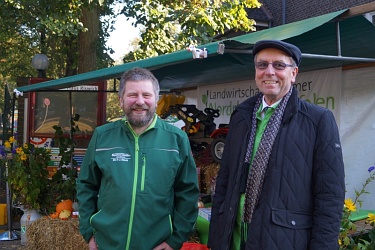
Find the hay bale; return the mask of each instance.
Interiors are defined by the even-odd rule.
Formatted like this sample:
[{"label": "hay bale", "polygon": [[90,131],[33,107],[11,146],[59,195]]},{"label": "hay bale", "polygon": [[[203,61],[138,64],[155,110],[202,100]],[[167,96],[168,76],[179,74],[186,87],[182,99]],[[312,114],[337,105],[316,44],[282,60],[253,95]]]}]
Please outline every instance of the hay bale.
[{"label": "hay bale", "polygon": [[50,249],[59,250],[81,250],[88,249],[88,244],[84,240],[79,231],[79,224],[78,219],[60,220],[62,219],[52,219],[48,217],[43,217],[31,223],[26,232],[27,236],[27,246],[26,244],[28,250],[52,250]]},{"label": "hay bale", "polygon": [[201,171],[202,187],[202,191],[207,194],[213,194],[215,190],[216,178],[218,174],[218,172],[220,168],[220,164],[218,163],[211,163],[213,164],[201,165],[200,167]]},{"label": "hay bale", "polygon": [[198,232],[196,228],[191,236],[190,236],[188,241],[186,242],[193,243],[200,243],[199,233]]}]

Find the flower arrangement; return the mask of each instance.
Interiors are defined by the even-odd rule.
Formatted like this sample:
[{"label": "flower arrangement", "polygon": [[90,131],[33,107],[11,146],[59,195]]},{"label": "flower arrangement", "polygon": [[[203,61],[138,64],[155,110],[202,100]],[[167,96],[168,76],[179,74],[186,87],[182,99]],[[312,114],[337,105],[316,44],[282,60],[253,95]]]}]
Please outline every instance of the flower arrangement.
[{"label": "flower arrangement", "polygon": [[375,214],[369,213],[366,220],[364,228],[357,228],[356,224],[350,219],[352,213],[357,211],[357,205],[362,208],[362,200],[359,198],[364,194],[369,194],[366,188],[375,178],[375,166],[371,166],[367,171],[371,174],[362,185],[362,189],[359,191],[355,190],[355,197],[354,201],[350,198],[345,199],[343,211],[343,217],[342,217],[340,230],[339,239],[340,250],[355,249],[375,249]]},{"label": "flower arrangement", "polygon": [[6,179],[12,193],[12,201],[23,209],[33,209],[38,211],[42,208],[46,207],[49,203],[48,199],[49,183],[47,166],[50,159],[50,150],[45,148],[39,148],[35,147],[31,144],[27,143],[21,146],[17,146],[17,142],[14,136],[11,136],[0,148],[0,152],[2,164],[7,164],[7,174]]}]

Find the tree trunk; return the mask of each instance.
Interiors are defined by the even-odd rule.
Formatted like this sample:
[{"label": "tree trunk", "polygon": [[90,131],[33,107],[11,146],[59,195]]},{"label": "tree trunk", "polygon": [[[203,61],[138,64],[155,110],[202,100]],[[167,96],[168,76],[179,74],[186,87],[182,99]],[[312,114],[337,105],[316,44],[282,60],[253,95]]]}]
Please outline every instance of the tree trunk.
[{"label": "tree trunk", "polygon": [[77,73],[77,56],[78,52],[77,45],[77,38],[75,35],[74,37],[66,38],[64,38],[64,42],[66,50],[66,60],[65,73],[65,77],[68,76],[76,75]]},{"label": "tree trunk", "polygon": [[78,74],[87,72],[92,71],[97,69],[96,62],[97,64],[97,53],[96,49],[98,44],[100,23],[99,20],[99,7],[95,1],[89,6],[83,7],[82,17],[81,21],[83,25],[87,30],[86,32],[79,32],[78,59]]}]

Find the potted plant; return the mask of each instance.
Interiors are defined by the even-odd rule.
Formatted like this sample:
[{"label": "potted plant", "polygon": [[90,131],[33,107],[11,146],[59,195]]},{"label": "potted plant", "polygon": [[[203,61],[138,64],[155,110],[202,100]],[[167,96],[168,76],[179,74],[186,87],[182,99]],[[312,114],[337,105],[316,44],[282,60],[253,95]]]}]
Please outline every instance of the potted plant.
[{"label": "potted plant", "polygon": [[17,143],[13,136],[1,147],[2,162],[6,165],[6,177],[12,196],[13,205],[21,209],[24,213],[21,219],[21,244],[26,244],[26,234],[27,226],[33,221],[41,217],[40,211],[47,211],[50,203],[48,194],[49,190],[49,174],[47,168],[50,157],[50,150],[45,148],[39,148],[27,143],[22,146],[17,146]]},{"label": "potted plant", "polygon": [[362,201],[360,197],[364,194],[369,194],[366,188],[371,182],[375,180],[375,166],[371,166],[367,171],[371,174],[365,181],[362,185],[362,190],[355,190],[355,196],[354,201],[350,198],[345,199],[339,237],[339,242],[340,250],[359,249],[375,249],[375,213],[368,213],[367,217],[365,220],[365,226],[362,228],[357,228],[356,224],[352,221],[351,216],[353,213],[357,212],[357,204],[361,209],[362,205]]},{"label": "potted plant", "polygon": [[[4,143],[4,147],[2,149],[2,155],[7,155],[6,162],[8,166],[6,179],[10,188],[12,195],[12,199],[16,204],[24,209],[31,209],[39,211],[40,209],[44,209],[48,204],[47,198],[49,182],[47,166],[50,159],[50,150],[45,148],[37,148],[28,143],[18,147],[14,137],[12,137]],[[12,147],[13,144],[16,147]]]}]

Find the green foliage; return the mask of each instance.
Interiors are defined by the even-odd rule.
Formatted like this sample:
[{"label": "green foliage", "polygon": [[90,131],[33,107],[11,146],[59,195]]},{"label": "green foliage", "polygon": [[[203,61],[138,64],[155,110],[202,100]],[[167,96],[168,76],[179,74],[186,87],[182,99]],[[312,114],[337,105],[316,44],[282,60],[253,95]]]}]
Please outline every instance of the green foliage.
[{"label": "green foliage", "polygon": [[[61,159],[59,165],[59,170],[49,179],[49,172],[47,169],[51,156],[50,149],[43,148],[37,148],[30,144],[25,144],[21,147],[17,147],[17,143],[12,136],[0,149],[0,163],[3,169],[6,163],[8,166],[8,174],[6,178],[12,192],[12,200],[21,208],[33,209],[37,210],[46,215],[54,211],[57,203],[64,199],[69,199],[74,200],[75,194],[75,183],[77,175],[76,163],[73,159],[74,146],[75,144],[73,139],[74,133],[80,129],[75,124],[79,119],[79,115],[75,115],[71,120],[72,126],[71,133],[71,137],[64,137],[62,128],[58,126],[54,126],[55,131],[55,136],[60,152]],[[15,145],[16,149],[13,149]]]},{"label": "green foliage", "polygon": [[71,132],[70,137],[64,136],[64,132],[61,127],[55,125],[53,128],[55,131],[55,142],[59,148],[59,155],[61,158],[57,172],[52,176],[51,185],[50,195],[54,198],[55,204],[62,200],[69,199],[74,200],[75,196],[75,183],[77,175],[76,162],[73,158],[75,142],[74,141],[74,135],[79,129],[76,123],[80,117],[77,113],[71,120]]},{"label": "green foliage", "polygon": [[[113,10],[109,7],[115,0],[100,1],[66,0],[55,1],[45,0],[5,0],[0,3],[0,75],[12,82],[16,82],[16,77],[37,77],[37,71],[32,67],[31,62],[32,57],[38,53],[45,53],[51,62],[47,70],[47,77],[54,78],[59,78],[71,75],[76,74],[78,66],[78,51],[82,41],[79,40],[79,34],[87,31],[82,22],[83,8],[97,8],[101,15],[114,16]],[[111,18],[108,18],[100,23],[101,29],[97,43],[94,47],[97,51],[98,62],[94,62],[99,68],[107,67],[114,62],[106,53],[112,51],[105,46],[105,41],[109,36],[108,32],[111,28],[112,23]]]},{"label": "green foliage", "polygon": [[[0,67],[5,67],[9,70],[1,70],[9,75],[14,82],[17,76],[36,76],[37,72],[32,68],[31,59],[36,53],[44,53],[51,59],[51,69],[63,72],[65,71],[59,68],[54,64],[54,60],[59,59],[59,55],[64,53],[65,46],[62,46],[67,39],[77,35],[78,30],[82,29],[79,23],[79,8],[80,4],[76,0],[72,1],[56,1],[12,0],[5,0],[1,7],[2,15],[1,13],[0,21],[3,25],[0,26],[0,35],[2,38],[1,45],[2,49],[0,58],[5,62]],[[63,37],[58,44],[53,41],[59,37]],[[59,75],[51,74],[52,77]]]},{"label": "green foliage", "polygon": [[339,240],[340,250],[355,250],[359,249],[366,250],[375,249],[375,214],[369,213],[367,219],[365,223],[371,227],[367,230],[364,228],[357,228],[356,224],[351,220],[352,213],[357,211],[357,204],[361,209],[363,201],[361,199],[362,194],[370,194],[366,190],[367,186],[373,181],[375,180],[375,171],[371,172],[375,169],[375,166],[371,166],[367,171],[371,174],[362,185],[361,191],[355,190],[355,197],[353,202],[351,198],[345,199],[339,237],[338,242]]},{"label": "green foliage", "polygon": [[59,166],[68,165],[71,163],[74,150],[74,146],[75,144],[74,140],[74,136],[77,131],[79,131],[79,127],[75,123],[79,120],[80,116],[79,114],[75,114],[71,119],[70,124],[71,124],[70,137],[68,137],[64,136],[64,132],[62,128],[60,126],[54,125],[53,128],[55,131],[55,143],[58,145],[61,158],[61,160]]},{"label": "green foliage", "polygon": [[261,6],[257,0],[238,0],[234,1],[230,0],[182,1],[158,0],[156,1],[125,1],[122,13],[128,17],[135,19],[134,26],[139,26],[144,27],[142,34],[142,39],[139,43],[139,47],[124,58],[124,62],[142,59],[168,53],[185,48],[191,44],[196,45],[203,44],[214,41],[216,36],[230,29],[248,32],[254,29],[254,21],[247,18],[246,8],[256,8]]},{"label": "green foliage", "polygon": [[[123,112],[119,104],[118,92],[115,93],[107,93],[106,104],[106,113],[107,115],[106,120],[107,122],[112,120],[113,119],[118,118],[123,116]],[[113,84],[114,86],[114,84],[113,80],[107,82],[107,89],[114,89]]]},{"label": "green foliage", "polygon": [[29,209],[43,210],[49,207],[49,199],[48,195],[49,191],[49,183],[48,176],[49,174],[47,168],[50,157],[50,151],[45,148],[36,148],[30,144],[25,144],[11,151],[13,145],[17,145],[12,136],[9,141],[5,142],[5,149],[13,153],[9,153],[5,156],[2,152],[3,157],[2,164],[8,164],[8,174],[6,177],[7,181],[12,193],[12,200],[21,207]]},{"label": "green foliage", "polygon": [[371,231],[370,231],[368,235],[369,235],[370,243],[368,247],[368,249],[375,249],[375,228],[373,224],[373,227]]}]

